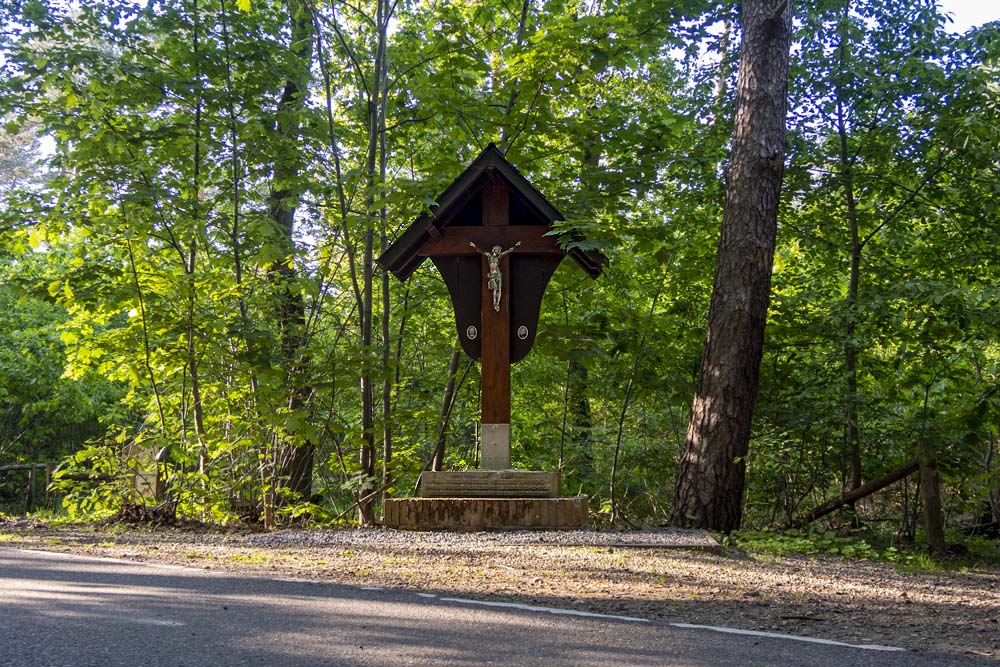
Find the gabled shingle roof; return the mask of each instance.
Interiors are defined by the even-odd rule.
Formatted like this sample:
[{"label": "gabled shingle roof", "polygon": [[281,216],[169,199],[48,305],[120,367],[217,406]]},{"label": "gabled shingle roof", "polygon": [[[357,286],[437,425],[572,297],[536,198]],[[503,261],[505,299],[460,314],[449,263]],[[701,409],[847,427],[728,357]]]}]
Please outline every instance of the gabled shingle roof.
[{"label": "gabled shingle roof", "polygon": [[[378,260],[378,264],[402,280],[407,280],[426,258],[419,253],[423,245],[438,235],[485,185],[493,176],[498,176],[504,180],[513,194],[517,196],[547,225],[564,218],[500,152],[491,142],[476,159],[441,193],[433,210],[417,219],[390,245]],[[608,259],[597,250],[583,250],[571,247],[567,252],[587,274],[595,279],[600,274]]]}]

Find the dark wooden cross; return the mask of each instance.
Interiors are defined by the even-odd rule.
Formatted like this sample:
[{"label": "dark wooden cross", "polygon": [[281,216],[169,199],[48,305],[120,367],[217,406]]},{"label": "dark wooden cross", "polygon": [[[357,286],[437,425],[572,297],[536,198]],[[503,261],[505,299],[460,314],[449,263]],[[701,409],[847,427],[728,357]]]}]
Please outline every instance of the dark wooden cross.
[{"label": "dark wooden cross", "polygon": [[445,280],[454,305],[458,335],[465,353],[481,362],[482,469],[506,469],[510,467],[510,366],[528,355],[536,335],[542,294],[562,258],[568,254],[592,277],[598,277],[606,260],[598,251],[564,250],[552,235],[552,223],[563,218],[491,144],[441,195],[432,213],[417,220],[379,258],[378,263],[404,281],[429,256]]}]

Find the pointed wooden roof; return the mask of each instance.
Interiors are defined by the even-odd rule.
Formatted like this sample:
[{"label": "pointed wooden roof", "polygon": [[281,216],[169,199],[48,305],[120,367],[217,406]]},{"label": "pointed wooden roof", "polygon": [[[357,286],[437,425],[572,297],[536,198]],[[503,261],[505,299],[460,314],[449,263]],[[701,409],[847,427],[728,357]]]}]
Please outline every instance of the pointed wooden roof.
[{"label": "pointed wooden roof", "polygon": [[[422,216],[413,223],[391,244],[377,261],[379,265],[405,282],[427,257],[419,252],[427,242],[440,236],[440,230],[450,224],[491,179],[498,177],[506,183],[511,193],[519,198],[534,214],[548,225],[564,219],[557,209],[545,199],[513,165],[507,161],[494,144],[490,143],[482,152],[437,198],[437,204],[429,213]],[[582,250],[578,248],[570,248],[566,252],[590,277],[597,278],[608,260],[603,254],[596,250]]]}]

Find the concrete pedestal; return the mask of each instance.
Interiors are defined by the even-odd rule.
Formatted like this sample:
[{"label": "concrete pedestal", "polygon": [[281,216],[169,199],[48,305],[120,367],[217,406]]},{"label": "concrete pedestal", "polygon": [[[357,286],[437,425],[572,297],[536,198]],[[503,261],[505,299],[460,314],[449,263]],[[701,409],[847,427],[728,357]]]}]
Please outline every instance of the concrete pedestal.
[{"label": "concrete pedestal", "polygon": [[421,498],[401,499],[385,499],[383,520],[385,527],[408,530],[457,530],[578,529],[586,526],[588,515],[588,499],[584,497],[559,498],[560,476],[558,472],[529,471],[508,469],[443,472],[425,471],[421,477]]},{"label": "concrete pedestal", "polygon": [[384,523],[386,527],[407,530],[457,530],[578,529],[586,527],[588,502],[586,497],[565,498],[432,498],[386,499],[384,505]]},{"label": "concrete pedestal", "polygon": [[513,470],[475,470],[471,471],[436,472],[428,470],[421,475],[421,496],[425,498],[555,498],[559,496],[560,474],[556,472]]}]

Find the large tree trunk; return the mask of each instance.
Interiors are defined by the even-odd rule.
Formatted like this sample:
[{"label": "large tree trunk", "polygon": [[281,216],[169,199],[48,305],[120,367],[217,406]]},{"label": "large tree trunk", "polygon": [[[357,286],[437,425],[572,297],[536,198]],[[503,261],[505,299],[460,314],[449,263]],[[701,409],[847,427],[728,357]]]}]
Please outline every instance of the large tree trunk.
[{"label": "large tree trunk", "polygon": [[716,262],[715,278],[699,380],[687,434],[672,511],[674,525],[729,531],[739,528],[742,518],[742,503],[751,420],[757,391],[775,243],[777,214],[784,163],[788,65],[793,3],[783,0],[744,0],[742,10],[743,30],[732,147],[727,177],[724,215]]}]

